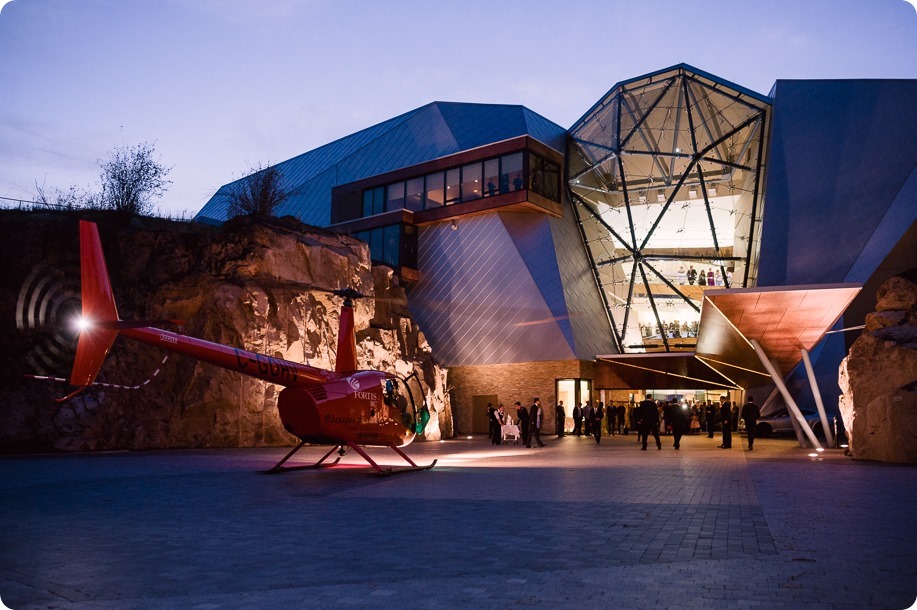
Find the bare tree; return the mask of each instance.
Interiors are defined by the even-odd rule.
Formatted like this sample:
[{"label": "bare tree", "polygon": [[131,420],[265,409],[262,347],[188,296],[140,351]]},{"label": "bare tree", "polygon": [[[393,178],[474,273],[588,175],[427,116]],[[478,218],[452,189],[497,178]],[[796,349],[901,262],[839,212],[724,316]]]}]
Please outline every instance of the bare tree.
[{"label": "bare tree", "polygon": [[266,217],[274,215],[276,208],[291,194],[281,186],[282,176],[276,166],[264,166],[260,165],[251,169],[248,174],[229,187],[228,198],[228,218],[245,215],[257,217]]},{"label": "bare tree", "polygon": [[100,160],[102,190],[101,197],[101,207],[134,214],[146,214],[152,210],[152,198],[161,196],[172,183],[166,177],[172,168],[163,165],[154,159],[154,144],[142,143],[132,147],[116,147],[109,155],[107,160]]}]

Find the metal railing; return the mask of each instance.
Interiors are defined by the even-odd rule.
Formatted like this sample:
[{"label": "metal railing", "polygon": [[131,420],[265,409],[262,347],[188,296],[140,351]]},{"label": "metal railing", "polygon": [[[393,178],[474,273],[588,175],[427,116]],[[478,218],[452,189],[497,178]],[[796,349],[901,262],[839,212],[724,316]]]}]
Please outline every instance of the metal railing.
[{"label": "metal railing", "polygon": [[63,209],[67,209],[66,206],[54,203],[31,200],[25,200],[0,196],[0,207],[7,209],[11,209],[30,210],[38,208]]}]

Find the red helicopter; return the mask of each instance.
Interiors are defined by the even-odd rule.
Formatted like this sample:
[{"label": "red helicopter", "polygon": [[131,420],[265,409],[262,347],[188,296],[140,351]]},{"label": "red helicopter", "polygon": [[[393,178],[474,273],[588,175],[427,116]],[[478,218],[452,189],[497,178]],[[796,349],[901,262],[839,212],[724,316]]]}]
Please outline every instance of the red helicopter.
[{"label": "red helicopter", "polygon": [[[60,400],[71,398],[93,384],[107,354],[119,335],[283,386],[278,398],[278,411],[285,429],[300,439],[300,443],[272,468],[263,472],[271,474],[291,470],[335,465],[350,448],[370,464],[375,473],[382,475],[433,468],[436,462],[420,467],[399,448],[410,444],[429,418],[426,406],[422,405],[419,418],[410,384],[416,373],[405,379],[383,371],[357,370],[353,299],[365,296],[352,289],[339,290],[334,293],[344,298],[341,313],[335,370],[331,371],[263,355],[153,327],[147,322],[122,321],[118,315],[96,223],[80,220],[80,238],[82,311],[78,324],[80,334],[70,384],[80,388]],[[298,466],[283,466],[306,443],[332,445],[332,449],[314,464]],[[365,446],[390,447],[411,466],[396,468],[379,466],[364,450]],[[336,450],[340,454],[332,462],[325,462]]]}]

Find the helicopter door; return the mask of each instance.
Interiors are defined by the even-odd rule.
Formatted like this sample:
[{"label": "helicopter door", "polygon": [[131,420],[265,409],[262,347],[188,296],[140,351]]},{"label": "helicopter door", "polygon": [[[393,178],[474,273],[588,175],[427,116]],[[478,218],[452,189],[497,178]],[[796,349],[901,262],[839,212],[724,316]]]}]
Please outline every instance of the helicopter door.
[{"label": "helicopter door", "polygon": [[417,414],[410,386],[404,380],[394,377],[390,377],[383,380],[383,401],[387,409],[387,418],[401,423],[407,430],[411,434],[415,433]]},{"label": "helicopter door", "polygon": [[430,418],[430,412],[426,403],[425,396],[416,371],[402,381],[409,391],[414,408],[415,420],[415,433],[422,434]]}]

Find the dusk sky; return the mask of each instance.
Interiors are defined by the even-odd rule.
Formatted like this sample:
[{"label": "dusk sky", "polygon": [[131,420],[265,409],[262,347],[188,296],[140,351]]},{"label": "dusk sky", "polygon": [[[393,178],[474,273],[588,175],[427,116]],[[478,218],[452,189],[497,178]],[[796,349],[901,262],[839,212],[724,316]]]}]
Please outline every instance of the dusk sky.
[{"label": "dusk sky", "polygon": [[524,105],[567,128],[617,82],[683,62],[766,95],[777,79],[917,78],[917,10],[905,0],[665,0],[595,1],[485,0],[447,1],[215,0],[0,0],[0,196],[32,200],[36,182],[44,187],[98,189],[98,162],[116,146],[155,141],[160,162],[171,167],[172,186],[157,205],[164,214],[196,213],[220,186],[257,164],[279,162],[435,100]]}]

